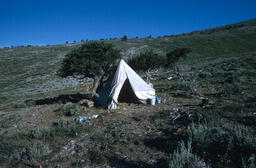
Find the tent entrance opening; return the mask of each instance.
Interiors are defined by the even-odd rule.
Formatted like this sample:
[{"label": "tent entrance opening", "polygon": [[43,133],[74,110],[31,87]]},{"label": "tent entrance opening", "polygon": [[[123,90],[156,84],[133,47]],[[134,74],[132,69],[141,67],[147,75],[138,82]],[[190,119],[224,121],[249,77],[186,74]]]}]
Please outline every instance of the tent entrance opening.
[{"label": "tent entrance opening", "polygon": [[118,102],[133,103],[139,103],[139,101],[134,92],[132,89],[131,85],[128,79],[126,79],[125,83],[123,85],[118,98]]}]

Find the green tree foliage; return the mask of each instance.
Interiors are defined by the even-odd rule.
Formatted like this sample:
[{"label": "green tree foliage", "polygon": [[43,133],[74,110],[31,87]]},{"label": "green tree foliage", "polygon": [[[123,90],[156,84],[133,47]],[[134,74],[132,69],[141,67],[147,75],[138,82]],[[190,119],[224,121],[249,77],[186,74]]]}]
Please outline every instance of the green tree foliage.
[{"label": "green tree foliage", "polygon": [[123,41],[127,41],[128,38],[127,35],[125,35],[120,39]]},{"label": "green tree foliage", "polygon": [[134,57],[128,60],[128,64],[135,70],[139,70],[146,71],[150,69],[157,68],[158,68],[164,64],[165,60],[166,59],[162,56],[161,56],[152,49],[148,49],[143,53],[136,57]]},{"label": "green tree foliage", "polygon": [[180,59],[180,58],[184,58],[185,59],[188,53],[192,51],[191,50],[187,48],[178,48],[173,51],[167,53],[166,55],[167,59],[167,63],[166,65],[167,67],[172,66],[177,63]]},{"label": "green tree foliage", "polygon": [[119,50],[115,49],[113,45],[111,44],[106,43],[102,42],[87,42],[80,47],[67,54],[64,59],[62,63],[62,65],[59,71],[58,72],[59,76],[64,77],[72,76],[78,78],[83,79],[88,77],[89,78],[94,78],[93,95],[94,95],[99,84],[99,83],[107,73],[117,62],[117,60],[121,58],[121,55]]},{"label": "green tree foliage", "polygon": [[148,37],[147,35],[147,38],[152,38],[152,37],[151,33]]}]

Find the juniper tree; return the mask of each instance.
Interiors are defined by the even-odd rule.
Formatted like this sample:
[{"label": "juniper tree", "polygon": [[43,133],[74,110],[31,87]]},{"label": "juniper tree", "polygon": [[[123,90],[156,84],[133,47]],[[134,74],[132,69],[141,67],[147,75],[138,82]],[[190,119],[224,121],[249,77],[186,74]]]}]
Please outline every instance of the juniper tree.
[{"label": "juniper tree", "polygon": [[120,51],[114,48],[115,47],[111,44],[102,42],[98,42],[94,41],[95,42],[87,42],[80,47],[76,49],[65,55],[65,57],[62,63],[61,67],[58,72],[59,76],[64,77],[72,76],[79,79],[92,78],[94,79],[92,94],[92,96],[94,96],[96,92],[96,90],[100,83],[103,82],[103,79],[110,70],[117,62],[121,57]]}]

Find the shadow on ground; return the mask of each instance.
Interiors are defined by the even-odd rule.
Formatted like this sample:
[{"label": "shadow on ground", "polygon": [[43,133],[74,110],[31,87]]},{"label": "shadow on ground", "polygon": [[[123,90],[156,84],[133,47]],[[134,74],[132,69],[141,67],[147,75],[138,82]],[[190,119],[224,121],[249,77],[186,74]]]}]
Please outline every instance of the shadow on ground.
[{"label": "shadow on ground", "polygon": [[50,98],[41,99],[37,100],[27,100],[24,102],[28,105],[32,104],[33,105],[40,105],[53,104],[57,103],[64,104],[68,102],[76,103],[83,99],[89,99],[89,100],[91,99],[91,95],[89,94],[82,94],[79,93],[75,94],[70,94],[64,95],[60,95],[56,97]]}]

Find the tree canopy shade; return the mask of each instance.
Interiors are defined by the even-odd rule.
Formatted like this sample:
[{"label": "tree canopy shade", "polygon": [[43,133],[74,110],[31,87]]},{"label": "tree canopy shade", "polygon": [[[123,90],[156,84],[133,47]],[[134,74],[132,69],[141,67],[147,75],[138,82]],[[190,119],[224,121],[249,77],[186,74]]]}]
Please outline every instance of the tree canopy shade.
[{"label": "tree canopy shade", "polygon": [[115,49],[113,45],[108,43],[100,42],[87,42],[80,47],[76,49],[75,49],[66,55],[62,63],[62,65],[59,71],[58,72],[59,76],[64,77],[72,76],[81,79],[89,77],[89,78],[93,78],[94,80],[93,92],[95,92],[98,86],[99,82],[100,79],[104,77],[104,74],[110,70],[117,62],[117,60],[121,58],[121,55],[119,50]]}]

